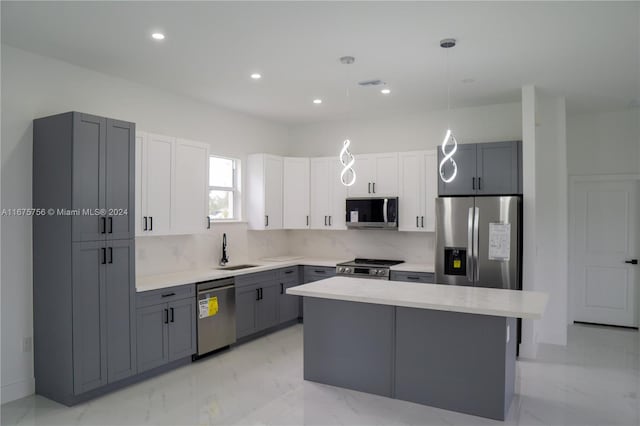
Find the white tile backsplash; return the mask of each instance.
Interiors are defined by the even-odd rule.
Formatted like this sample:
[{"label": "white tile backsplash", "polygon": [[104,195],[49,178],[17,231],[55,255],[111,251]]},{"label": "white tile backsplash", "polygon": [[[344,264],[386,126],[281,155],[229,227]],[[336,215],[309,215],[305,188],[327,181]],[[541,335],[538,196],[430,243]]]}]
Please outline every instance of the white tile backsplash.
[{"label": "white tile backsplash", "polygon": [[276,231],[250,231],[246,223],[231,223],[227,224],[215,224],[205,233],[197,235],[184,235],[151,237],[147,236],[136,238],[136,275],[151,275],[217,267],[222,251],[222,235],[226,232],[229,260],[234,264],[267,257],[290,255],[321,258],[342,258],[347,259],[361,257],[403,260],[410,263],[422,263],[433,264],[435,233],[417,233],[381,230],[320,231],[316,230]]}]

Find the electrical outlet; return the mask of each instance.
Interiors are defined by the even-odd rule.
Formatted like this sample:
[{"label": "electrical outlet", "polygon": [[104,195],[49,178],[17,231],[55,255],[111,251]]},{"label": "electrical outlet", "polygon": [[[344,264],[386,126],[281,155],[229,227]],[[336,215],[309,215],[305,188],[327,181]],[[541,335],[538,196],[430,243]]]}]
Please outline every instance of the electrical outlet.
[{"label": "electrical outlet", "polygon": [[32,352],[33,346],[33,338],[31,336],[23,338],[22,347],[22,351],[26,353]]}]

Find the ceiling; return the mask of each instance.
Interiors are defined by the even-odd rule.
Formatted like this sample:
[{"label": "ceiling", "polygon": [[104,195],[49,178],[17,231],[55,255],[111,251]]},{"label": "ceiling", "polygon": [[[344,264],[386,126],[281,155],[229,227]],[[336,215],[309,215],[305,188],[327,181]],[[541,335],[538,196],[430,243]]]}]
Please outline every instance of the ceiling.
[{"label": "ceiling", "polygon": [[[452,108],[519,101],[521,85],[532,83],[551,93],[565,96],[571,112],[623,109],[640,101],[640,2],[534,2],[530,3],[480,2],[194,2],[2,2],[2,43],[253,115],[285,123],[304,123],[344,118],[373,117],[447,107],[447,80],[445,51],[438,46],[440,38],[455,37],[459,44],[449,51]],[[393,93],[383,96],[377,87],[358,87],[357,81],[382,78]],[[353,65],[341,65],[338,59],[345,54],[357,57]],[[167,34],[161,43],[150,38],[154,30]],[[264,76],[257,82],[248,77],[254,71]],[[324,101],[320,106],[311,103],[316,96]]]}]

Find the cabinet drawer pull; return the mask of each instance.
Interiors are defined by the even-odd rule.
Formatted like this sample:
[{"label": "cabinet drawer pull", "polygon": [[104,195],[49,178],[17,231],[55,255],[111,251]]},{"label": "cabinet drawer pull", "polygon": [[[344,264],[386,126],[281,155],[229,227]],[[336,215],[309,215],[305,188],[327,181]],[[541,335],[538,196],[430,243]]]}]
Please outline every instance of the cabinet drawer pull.
[{"label": "cabinet drawer pull", "polygon": [[171,318],[170,322],[172,322],[173,323],[175,319],[174,314],[174,308],[172,307],[170,308],[171,314]]},{"label": "cabinet drawer pull", "polygon": [[295,272],[294,270],[288,270],[290,271],[285,271],[285,274],[291,274]]},{"label": "cabinet drawer pull", "polygon": [[164,298],[172,296],[176,295],[175,294],[175,292],[171,292],[171,293],[162,294],[161,297]]},{"label": "cabinet drawer pull", "polygon": [[326,274],[326,271],[324,270],[314,270],[315,273],[322,274]]},{"label": "cabinet drawer pull", "polygon": [[414,280],[418,280],[421,278],[414,276],[406,276],[407,279]]}]

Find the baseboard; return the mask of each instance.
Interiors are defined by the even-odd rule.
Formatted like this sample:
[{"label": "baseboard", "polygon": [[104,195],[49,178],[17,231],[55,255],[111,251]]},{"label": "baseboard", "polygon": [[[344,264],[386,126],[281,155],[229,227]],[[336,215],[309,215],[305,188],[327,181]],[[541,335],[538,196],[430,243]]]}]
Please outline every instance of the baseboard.
[{"label": "baseboard", "polygon": [[34,394],[35,390],[35,381],[32,377],[31,379],[24,380],[8,384],[1,387],[1,393],[0,391],[1,399],[1,404],[3,404]]}]

